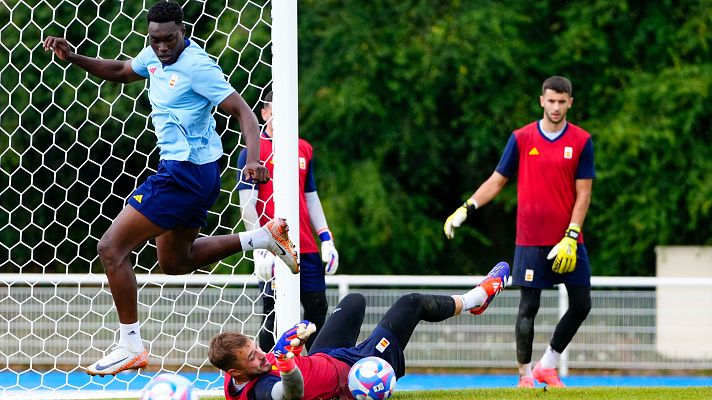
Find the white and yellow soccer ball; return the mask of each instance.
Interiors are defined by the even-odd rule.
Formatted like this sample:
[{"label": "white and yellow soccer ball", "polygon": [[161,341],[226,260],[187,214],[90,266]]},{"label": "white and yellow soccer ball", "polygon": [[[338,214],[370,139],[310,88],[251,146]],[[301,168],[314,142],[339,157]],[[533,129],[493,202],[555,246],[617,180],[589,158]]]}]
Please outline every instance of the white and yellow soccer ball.
[{"label": "white and yellow soccer ball", "polygon": [[163,373],[154,377],[144,388],[141,395],[140,400],[199,400],[198,396],[193,391],[193,384],[186,378],[179,375],[168,373]]}]

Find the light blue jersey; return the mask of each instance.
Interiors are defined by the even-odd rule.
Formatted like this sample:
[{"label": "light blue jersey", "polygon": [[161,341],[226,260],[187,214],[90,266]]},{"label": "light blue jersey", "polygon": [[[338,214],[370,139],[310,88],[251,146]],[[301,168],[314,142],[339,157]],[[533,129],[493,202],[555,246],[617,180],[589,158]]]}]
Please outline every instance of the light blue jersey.
[{"label": "light blue jersey", "polygon": [[221,69],[199,45],[185,39],[186,47],[175,62],[170,65],[163,66],[150,46],[142,50],[132,61],[132,68],[137,74],[149,79],[149,99],[152,106],[152,119],[162,160],[188,161],[197,164],[205,164],[219,159],[223,153],[221,141],[215,129],[216,123],[212,115],[212,110],[235,91],[225,79]]}]

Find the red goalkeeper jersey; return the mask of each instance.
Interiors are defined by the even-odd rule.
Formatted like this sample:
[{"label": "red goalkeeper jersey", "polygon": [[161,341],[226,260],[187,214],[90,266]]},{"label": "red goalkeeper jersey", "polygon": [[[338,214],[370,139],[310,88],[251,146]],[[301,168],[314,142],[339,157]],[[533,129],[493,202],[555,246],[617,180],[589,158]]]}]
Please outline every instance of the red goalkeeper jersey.
[{"label": "red goalkeeper jersey", "polygon": [[[330,399],[334,398],[345,399],[353,399],[348,388],[348,376],[350,369],[349,365],[326,354],[319,353],[309,356],[299,356],[294,359],[297,366],[301,372],[304,379],[304,400],[315,399]],[[260,400],[268,397],[272,387],[279,381],[279,373],[276,368],[276,363],[273,353],[267,353],[267,359],[273,367],[271,372],[254,379],[239,391],[237,391],[230,375],[225,374],[224,387],[224,392],[227,400]]]},{"label": "red goalkeeper jersey", "polygon": [[[574,124],[567,123],[562,133],[555,140],[550,140],[540,132],[538,122],[533,122],[513,132],[496,170],[503,175],[511,178],[517,173],[518,197],[516,245],[525,246],[551,246],[559,242],[569,224],[576,197],[575,179],[591,179],[595,177],[592,140],[590,134]],[[583,235],[579,236],[579,242],[583,243]]]},{"label": "red goalkeeper jersey", "polygon": [[[301,253],[319,253],[312,227],[304,193],[316,191],[316,187],[313,172],[312,162],[313,150],[311,145],[305,140],[300,138],[298,142],[299,200],[299,211],[300,221],[299,230],[300,234],[299,249]],[[273,197],[274,191],[273,182],[271,178],[268,182],[257,186],[258,194],[256,209],[261,227],[274,218],[274,202]],[[270,176],[274,178],[273,142],[271,138],[263,132],[260,137],[260,160],[270,172]],[[243,169],[246,163],[246,153],[244,149],[238,160],[238,168]],[[251,184],[240,180],[237,186],[238,190],[251,188]]]}]

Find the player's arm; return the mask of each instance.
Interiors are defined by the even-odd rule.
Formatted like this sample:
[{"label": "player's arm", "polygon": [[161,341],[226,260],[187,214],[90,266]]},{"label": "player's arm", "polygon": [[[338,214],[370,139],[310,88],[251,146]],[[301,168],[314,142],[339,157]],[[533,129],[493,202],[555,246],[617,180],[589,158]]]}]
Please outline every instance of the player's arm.
[{"label": "player's arm", "polygon": [[583,224],[590,205],[592,193],[592,179],[577,179],[575,182],[576,196],[576,200],[574,205],[570,223],[577,224],[580,228]]},{"label": "player's arm", "polygon": [[592,179],[576,179],[575,183],[576,197],[569,225],[565,232],[562,240],[553,247],[547,257],[549,259],[554,259],[552,270],[557,273],[569,273],[574,271],[577,263],[577,246],[582,226],[584,221],[590,204],[592,189]]},{"label": "player's arm", "polygon": [[73,52],[67,40],[63,38],[53,37],[51,36],[46,38],[43,44],[45,51],[52,50],[61,60],[69,62],[83,69],[91,74],[104,80],[121,83],[130,83],[144,78],[133,71],[130,60],[112,60],[88,57]]},{"label": "player's arm", "polygon": [[238,120],[244,137],[247,150],[247,156],[245,168],[242,174],[247,178],[252,178],[254,183],[264,183],[268,181],[270,177],[267,168],[260,164],[259,158],[260,152],[259,125],[256,117],[245,101],[237,92],[234,92],[219,104],[220,108]]},{"label": "player's arm", "polygon": [[324,269],[326,274],[331,275],[335,274],[338,268],[339,260],[339,256],[335,246],[333,235],[328,226],[326,218],[316,187],[314,176],[314,168],[315,160],[312,158],[309,163],[304,186],[306,204],[311,224],[317,233],[321,242],[321,252],[322,260],[325,264]]},{"label": "player's arm", "polygon": [[274,385],[272,389],[272,400],[293,399],[299,399],[303,397],[304,393],[304,380],[301,372],[293,359],[301,354],[303,346],[311,335],[316,331],[316,326],[308,321],[304,320],[296,324],[282,335],[275,345],[274,351],[277,367],[280,373],[281,381]]},{"label": "player's arm", "polygon": [[488,203],[499,194],[509,180],[509,178],[495,170],[492,175],[484,182],[480,186],[455,212],[448,217],[444,225],[444,231],[447,238],[452,239],[454,236],[454,230],[458,227],[478,208]]}]

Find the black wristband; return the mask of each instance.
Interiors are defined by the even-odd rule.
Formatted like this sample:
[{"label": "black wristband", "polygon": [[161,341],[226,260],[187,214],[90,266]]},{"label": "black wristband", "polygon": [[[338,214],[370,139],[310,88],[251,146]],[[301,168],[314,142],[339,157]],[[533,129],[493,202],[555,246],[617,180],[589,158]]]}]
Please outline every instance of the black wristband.
[{"label": "black wristband", "polygon": [[474,202],[470,199],[468,199],[463,205],[463,207],[465,207],[467,211],[468,215],[472,212],[474,212],[477,208]]}]

